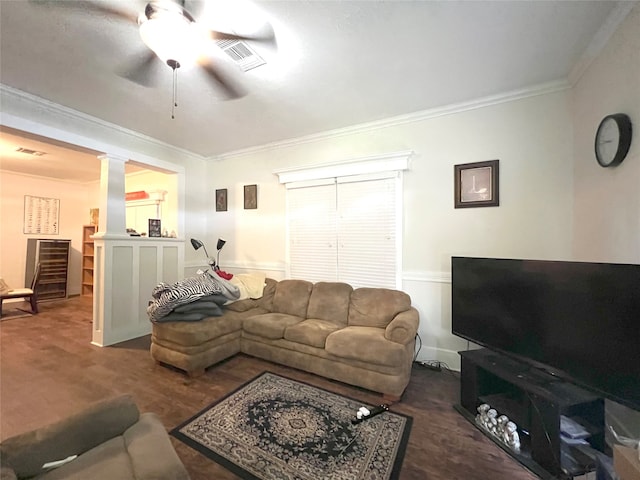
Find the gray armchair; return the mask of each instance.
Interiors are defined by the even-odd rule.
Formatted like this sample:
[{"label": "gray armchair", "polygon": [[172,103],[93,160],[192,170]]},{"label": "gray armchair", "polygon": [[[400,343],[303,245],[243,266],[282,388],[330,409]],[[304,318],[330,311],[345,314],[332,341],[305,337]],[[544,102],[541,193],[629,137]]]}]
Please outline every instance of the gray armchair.
[{"label": "gray armchair", "polygon": [[[140,413],[131,396],[125,395],[100,402],[68,418],[45,427],[9,438],[0,443],[1,480],[35,479],[40,480],[164,480],[189,480],[188,473],[174,450],[166,429],[154,413]],[[45,464],[64,460],[77,455],[77,457],[60,466],[43,468]]]}]

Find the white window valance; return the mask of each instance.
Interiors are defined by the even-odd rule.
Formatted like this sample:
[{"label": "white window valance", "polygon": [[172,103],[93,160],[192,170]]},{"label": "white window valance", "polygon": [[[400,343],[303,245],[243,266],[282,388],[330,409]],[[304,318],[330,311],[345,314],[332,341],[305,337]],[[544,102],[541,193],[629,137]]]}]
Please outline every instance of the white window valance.
[{"label": "white window valance", "polygon": [[274,171],[273,173],[278,175],[280,183],[287,184],[295,182],[313,182],[319,180],[338,177],[343,177],[355,175],[362,175],[386,172],[407,170],[409,167],[409,160],[413,153],[412,151],[403,151],[335,162],[331,163],[292,168]]}]

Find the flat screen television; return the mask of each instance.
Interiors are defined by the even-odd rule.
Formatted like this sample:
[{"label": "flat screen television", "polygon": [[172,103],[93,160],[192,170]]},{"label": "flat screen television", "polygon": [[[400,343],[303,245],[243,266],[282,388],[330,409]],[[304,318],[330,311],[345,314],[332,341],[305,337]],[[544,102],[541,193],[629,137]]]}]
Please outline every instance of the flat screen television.
[{"label": "flat screen television", "polygon": [[640,410],[640,265],[534,260],[458,257],[452,257],[452,333],[487,348],[512,357],[594,391],[605,397],[631,408]]}]

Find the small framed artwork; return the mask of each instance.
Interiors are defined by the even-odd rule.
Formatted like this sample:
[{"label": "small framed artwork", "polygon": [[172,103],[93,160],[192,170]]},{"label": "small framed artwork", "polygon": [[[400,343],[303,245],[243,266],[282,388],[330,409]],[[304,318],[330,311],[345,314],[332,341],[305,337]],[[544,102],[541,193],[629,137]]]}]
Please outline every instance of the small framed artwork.
[{"label": "small framed artwork", "polygon": [[216,211],[219,212],[223,211],[227,211],[227,189],[217,189],[215,192]]},{"label": "small framed artwork", "polygon": [[499,206],[499,160],[488,161],[454,165],[454,208],[482,207]]},{"label": "small framed artwork", "polygon": [[162,236],[161,231],[161,220],[159,219],[148,219],[148,236],[151,237],[160,237]]},{"label": "small framed artwork", "polygon": [[244,185],[244,209],[257,209],[257,185]]}]

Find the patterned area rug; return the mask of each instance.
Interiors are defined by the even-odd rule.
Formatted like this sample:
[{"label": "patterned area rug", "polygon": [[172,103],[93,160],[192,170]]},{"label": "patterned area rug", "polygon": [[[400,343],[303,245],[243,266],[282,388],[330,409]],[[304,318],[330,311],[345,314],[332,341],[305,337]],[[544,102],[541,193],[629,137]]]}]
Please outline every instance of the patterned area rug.
[{"label": "patterned area rug", "polygon": [[208,407],[170,432],[174,436],[244,479],[279,480],[316,480],[321,479],[344,480],[386,480],[398,478],[413,418],[387,411],[354,425],[351,421],[360,407],[365,406],[370,409],[374,407],[318,388],[271,373],[265,372],[216,403]]}]

